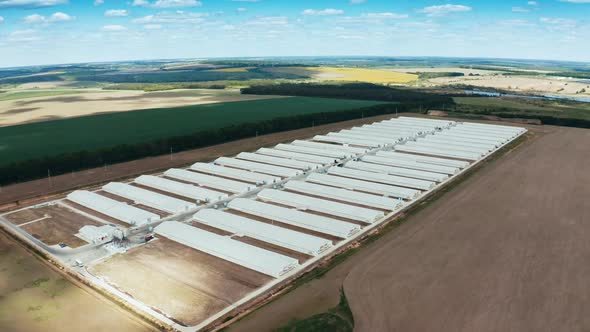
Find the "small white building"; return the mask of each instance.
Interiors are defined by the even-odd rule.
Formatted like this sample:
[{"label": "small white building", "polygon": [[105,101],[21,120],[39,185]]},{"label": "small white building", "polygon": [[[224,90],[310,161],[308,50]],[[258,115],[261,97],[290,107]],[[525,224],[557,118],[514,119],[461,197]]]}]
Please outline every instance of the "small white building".
[{"label": "small white building", "polygon": [[115,232],[117,229],[116,227],[109,225],[104,225],[99,227],[91,225],[87,225],[80,228],[78,235],[83,239],[88,242],[93,244],[104,243],[111,241]]}]

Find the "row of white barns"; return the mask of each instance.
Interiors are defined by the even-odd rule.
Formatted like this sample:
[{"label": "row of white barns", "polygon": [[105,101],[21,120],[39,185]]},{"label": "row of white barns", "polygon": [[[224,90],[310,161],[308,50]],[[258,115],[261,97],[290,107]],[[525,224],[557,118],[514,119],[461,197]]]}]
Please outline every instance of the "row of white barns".
[{"label": "row of white barns", "polygon": [[299,264],[298,260],[287,256],[241,242],[228,237],[209,232],[186,224],[174,221],[165,221],[154,229],[156,233],[172,240],[219,258],[248,268],[273,277],[279,277],[284,274],[297,267]]}]

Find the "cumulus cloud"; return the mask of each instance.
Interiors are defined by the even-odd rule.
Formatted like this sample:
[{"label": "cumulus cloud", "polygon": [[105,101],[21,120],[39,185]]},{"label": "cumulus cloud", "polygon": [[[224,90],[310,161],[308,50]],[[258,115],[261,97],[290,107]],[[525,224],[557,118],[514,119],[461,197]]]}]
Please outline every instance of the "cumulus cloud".
[{"label": "cumulus cloud", "polygon": [[247,8],[239,7],[241,8],[237,8],[237,11],[240,12],[246,12],[247,10]]},{"label": "cumulus cloud", "polygon": [[418,11],[423,13],[430,17],[440,17],[445,16],[451,13],[464,12],[468,12],[472,10],[472,8],[468,6],[460,5],[448,4],[443,5],[439,5],[426,7]]},{"label": "cumulus cloud", "polygon": [[530,12],[530,10],[526,8],[518,7],[512,7],[512,12],[519,13],[526,13]]},{"label": "cumulus cloud", "polygon": [[169,23],[199,23],[203,21],[207,14],[199,13],[193,13],[181,11],[174,12],[162,12],[150,15],[135,19],[131,22],[139,24],[146,24]]},{"label": "cumulus cloud", "polygon": [[202,6],[202,2],[195,0],[156,0],[155,2],[151,2],[146,0],[134,0],[132,5],[137,6],[157,8],[174,8],[191,7],[195,7]]},{"label": "cumulus cloud", "polygon": [[302,12],[302,15],[309,16],[327,16],[340,15],[344,13],[344,11],[338,9],[329,8],[320,10],[311,9],[307,9]]},{"label": "cumulus cloud", "polygon": [[128,29],[124,26],[120,25],[106,25],[102,27],[101,30],[107,32],[118,32],[125,31]]},{"label": "cumulus cloud", "polygon": [[1,25],[4,21],[4,17],[0,16],[0,23]]},{"label": "cumulus cloud", "polygon": [[107,10],[106,12],[105,10],[104,16],[111,17],[124,17],[129,15],[127,14],[129,14],[127,10]]},{"label": "cumulus cloud", "polygon": [[536,1],[528,1],[527,4],[531,6],[537,6],[540,4]]},{"label": "cumulus cloud", "polygon": [[95,6],[98,6],[104,4],[104,0],[95,0],[94,3]]},{"label": "cumulus cloud", "polygon": [[29,9],[34,8],[51,7],[63,4],[67,4],[69,0],[0,0],[0,8],[22,8]]},{"label": "cumulus cloud", "polygon": [[554,25],[568,25],[572,26],[576,24],[576,20],[571,19],[559,18],[555,18],[541,17],[540,20],[543,23]]},{"label": "cumulus cloud", "polygon": [[57,12],[48,17],[43,16],[38,14],[33,14],[25,17],[24,22],[28,24],[45,24],[50,23],[65,22],[74,20],[74,17],[62,12]]},{"label": "cumulus cloud", "polygon": [[162,25],[158,24],[147,24],[143,26],[145,28],[143,29],[152,30],[157,30],[162,28]]},{"label": "cumulus cloud", "polygon": [[284,16],[262,16],[243,23],[247,26],[284,26],[289,24],[288,18]]},{"label": "cumulus cloud", "polygon": [[408,14],[400,14],[388,12],[382,12],[378,13],[368,13],[361,15],[364,17],[375,19],[403,19],[408,18]]}]

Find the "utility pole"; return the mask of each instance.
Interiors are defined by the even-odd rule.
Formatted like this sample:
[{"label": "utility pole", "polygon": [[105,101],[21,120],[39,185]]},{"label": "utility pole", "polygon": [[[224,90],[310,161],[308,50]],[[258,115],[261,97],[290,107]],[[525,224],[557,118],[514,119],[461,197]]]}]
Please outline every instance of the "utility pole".
[{"label": "utility pole", "polygon": [[51,179],[50,171],[49,169],[47,170],[48,174],[48,180],[50,188],[52,186]]},{"label": "utility pole", "polygon": [[172,147],[170,147],[170,160],[172,160]]}]

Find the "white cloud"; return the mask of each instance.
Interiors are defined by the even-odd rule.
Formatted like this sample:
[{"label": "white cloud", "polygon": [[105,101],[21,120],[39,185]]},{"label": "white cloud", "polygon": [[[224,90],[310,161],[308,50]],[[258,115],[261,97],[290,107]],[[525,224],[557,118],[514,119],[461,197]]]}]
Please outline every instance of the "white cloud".
[{"label": "white cloud", "polygon": [[309,16],[327,16],[340,15],[344,13],[344,11],[339,9],[327,8],[328,9],[317,10],[311,9],[307,9],[302,12],[302,15]]},{"label": "white cloud", "polygon": [[98,6],[104,4],[104,0],[95,0],[94,3],[95,6]]},{"label": "white cloud", "polygon": [[575,26],[577,22],[576,21],[576,20],[571,19],[559,18],[555,18],[541,17],[540,20],[543,23],[554,25],[569,26]]},{"label": "white cloud", "polygon": [[207,14],[201,13],[193,13],[181,11],[177,11],[175,12],[162,12],[155,14],[149,15],[136,19],[131,22],[141,24],[168,23],[199,23],[203,22]]},{"label": "white cloud", "polygon": [[353,5],[365,3],[368,0],[349,0],[349,3]]},{"label": "white cloud", "polygon": [[468,6],[461,5],[445,4],[446,5],[428,6],[418,11],[424,13],[430,17],[441,17],[451,13],[462,12],[467,12],[472,10],[472,8]]},{"label": "white cloud", "polygon": [[143,26],[145,28],[143,29],[152,30],[157,30],[162,28],[162,25],[158,24],[147,24]]},{"label": "white cloud", "polygon": [[363,18],[364,17],[375,19],[403,19],[408,18],[408,14],[400,14],[388,12],[382,12],[380,13],[371,13],[363,14]]},{"label": "white cloud", "polygon": [[1,25],[4,21],[4,17],[0,16],[0,23]]},{"label": "white cloud", "polygon": [[111,17],[124,17],[129,15],[127,14],[129,14],[127,10],[107,10],[106,12],[105,10],[104,16]]},{"label": "white cloud", "polygon": [[48,17],[43,16],[38,14],[29,15],[24,18],[24,22],[28,24],[45,24],[50,23],[65,22],[74,20],[74,17],[62,12],[57,12]]},{"label": "white cloud", "polygon": [[528,1],[527,4],[531,6],[537,6],[540,4],[536,1]]},{"label": "white cloud", "polygon": [[101,30],[107,32],[118,32],[125,31],[128,29],[124,26],[120,25],[106,25],[102,27]]},{"label": "white cloud", "polygon": [[157,8],[174,8],[191,7],[195,7],[202,6],[202,2],[195,0],[156,0],[155,2],[151,2],[146,0],[134,0],[132,6],[137,6]]},{"label": "white cloud", "polygon": [[237,11],[240,12],[246,12],[247,10],[247,8],[239,7],[241,8],[237,8]]},{"label": "white cloud", "polygon": [[68,0],[0,0],[0,8],[35,8],[50,7],[68,3]]},{"label": "white cloud", "polygon": [[37,36],[36,30],[30,29],[26,29],[28,30],[17,30],[10,33],[7,40],[13,42],[28,42],[37,41],[41,39],[38,35]]},{"label": "white cloud", "polygon": [[520,7],[512,7],[512,12],[519,13],[526,13],[530,12],[530,10],[526,8]]},{"label": "white cloud", "polygon": [[289,24],[288,19],[287,17],[283,16],[261,16],[263,17],[258,17],[245,23],[246,26],[284,26]]}]

